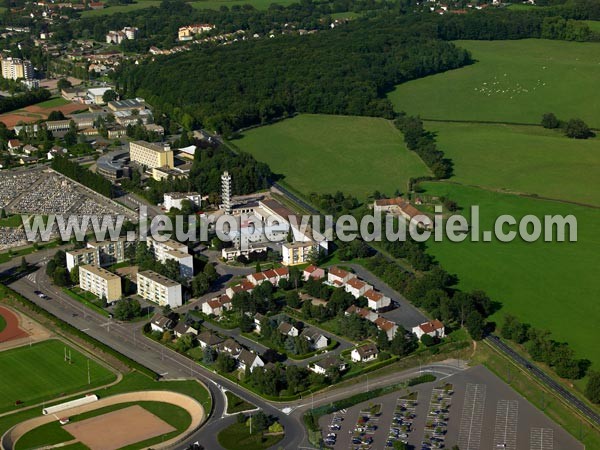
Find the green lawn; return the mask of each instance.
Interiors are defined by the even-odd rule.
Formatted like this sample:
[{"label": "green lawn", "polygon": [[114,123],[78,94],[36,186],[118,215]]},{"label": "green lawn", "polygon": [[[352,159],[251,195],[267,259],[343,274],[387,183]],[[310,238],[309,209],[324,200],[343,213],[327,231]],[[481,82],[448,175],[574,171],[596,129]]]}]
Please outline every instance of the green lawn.
[{"label": "green lawn", "polygon": [[401,84],[389,96],[397,111],[405,111],[429,119],[486,121],[518,123],[539,123],[543,113],[552,112],[564,119],[579,117],[595,127],[600,127],[600,90],[596,88],[600,74],[600,46],[596,43],[583,43],[546,40],[527,39],[510,41],[456,41],[458,46],[468,49],[477,61],[473,65]]},{"label": "green lawn", "polygon": [[221,431],[218,435],[219,444],[227,450],[237,450],[241,449],[248,450],[259,450],[268,448],[274,445],[282,439],[284,435],[268,436],[262,437],[262,435],[257,433],[249,434],[249,428],[243,423],[235,423]]},{"label": "green lawn", "polygon": [[468,218],[468,207],[473,204],[480,205],[480,230],[491,230],[495,218],[502,214],[511,214],[518,220],[525,215],[533,214],[539,217],[548,214],[575,215],[578,223],[578,243],[550,243],[540,242],[530,243],[515,241],[510,243],[492,242],[428,242],[429,250],[449,272],[458,274],[460,288],[466,290],[483,289],[494,299],[502,303],[503,308],[490,319],[500,321],[504,313],[509,312],[539,328],[550,330],[556,340],[568,342],[580,357],[589,358],[594,364],[595,370],[600,369],[600,347],[590,344],[590,330],[581,324],[589,323],[590,319],[600,317],[600,303],[595,300],[600,297],[600,285],[597,280],[597,265],[600,248],[600,210],[586,207],[528,198],[446,183],[424,183],[427,193],[449,196],[465,209],[463,213]]},{"label": "green lawn", "polygon": [[125,13],[153,6],[159,6],[161,2],[160,0],[146,0],[124,5],[112,6],[103,9],[93,10],[86,10],[81,13],[81,17],[89,17],[105,15],[112,15],[118,13]]},{"label": "green lawn", "polygon": [[454,176],[451,181],[465,184],[537,195],[552,198],[600,206],[600,138],[585,140],[567,139],[561,132],[534,126],[524,126],[483,124],[426,122],[425,129],[436,132],[439,146],[454,163]]},{"label": "green lawn", "polygon": [[241,139],[234,142],[239,148],[252,154],[259,160],[268,163],[275,173],[285,175],[284,181],[306,195],[312,192],[333,193],[337,190],[352,194],[362,200],[377,190],[392,196],[396,190],[405,191],[409,177],[428,175],[429,171],[416,154],[407,150],[400,132],[388,121],[379,118],[315,115],[302,115],[274,124],[246,131]]},{"label": "green lawn", "polygon": [[[142,407],[176,428],[176,431],[171,432],[124,447],[124,449],[132,450],[141,448],[173,438],[185,430],[191,422],[191,417],[187,411],[175,405],[161,402],[135,402],[131,403],[123,403],[102,408],[75,416],[69,418],[71,423],[85,420],[135,405],[138,405]],[[73,440],[73,436],[65,430],[58,421],[55,421],[37,428],[25,434],[17,443],[14,450],[23,450],[40,447],[48,445],[53,445]]]},{"label": "green lawn", "polygon": [[[0,364],[3,381],[0,385],[0,411],[13,410],[15,402],[19,400],[23,402],[23,406],[27,406],[44,401],[48,401],[58,396],[104,385],[114,380],[115,376],[111,371],[85,356],[78,351],[57,340],[49,340],[29,346],[25,346],[5,351],[0,353]],[[72,364],[64,361],[64,348],[71,352]],[[87,369],[88,359],[90,371],[91,384],[88,384],[88,374]]]},{"label": "green lawn", "polygon": [[23,223],[21,215],[16,214],[18,215],[12,215],[8,217],[0,219],[0,227],[7,227],[16,228],[20,227]]},{"label": "green lawn", "polygon": [[245,401],[230,391],[226,391],[227,403],[227,413],[232,414],[244,411],[247,411],[255,408],[255,405]]},{"label": "green lawn", "polygon": [[43,102],[34,105],[42,108],[46,108],[57,107],[72,103],[60,97],[56,97],[58,98],[52,98]]}]

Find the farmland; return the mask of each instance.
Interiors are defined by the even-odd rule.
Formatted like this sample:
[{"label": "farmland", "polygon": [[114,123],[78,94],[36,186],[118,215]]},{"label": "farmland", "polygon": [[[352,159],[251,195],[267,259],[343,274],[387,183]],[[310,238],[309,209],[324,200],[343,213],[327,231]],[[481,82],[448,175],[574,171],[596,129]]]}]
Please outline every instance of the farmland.
[{"label": "farmland", "polygon": [[536,126],[520,126],[496,124],[482,124],[427,122],[425,128],[436,133],[439,146],[454,163],[454,182],[502,190],[513,191],[545,197],[600,206],[600,138],[585,140],[575,140],[566,138],[562,133]]},{"label": "farmland", "polygon": [[[29,406],[37,402],[47,401],[62,394],[72,393],[110,383],[116,376],[108,370],[91,359],[89,363],[91,384],[88,384],[88,377],[87,366],[89,358],[58,340],[49,340],[29,346],[25,346],[5,351],[0,353],[0,365],[2,369],[3,381],[0,385],[0,411],[11,409],[17,400],[23,402],[24,406]],[[65,347],[71,353],[72,364],[64,360]]]},{"label": "farmland", "polygon": [[469,50],[476,62],[469,66],[405,83],[397,87],[389,96],[397,111],[405,111],[411,114],[419,114],[426,119],[454,120],[538,124],[543,113],[552,112],[564,119],[579,117],[594,127],[600,127],[600,92],[597,88],[597,81],[600,76],[600,46],[595,43],[583,43],[527,39],[514,41],[456,41],[457,45]]},{"label": "farmland", "polygon": [[292,119],[247,131],[241,139],[234,142],[239,148],[252,154],[259,160],[268,163],[275,173],[285,175],[284,181],[299,191],[306,194],[313,192],[332,193],[338,190],[352,194],[363,200],[376,189],[391,196],[396,190],[405,191],[409,177],[428,175],[428,169],[415,154],[406,149],[401,133],[388,121],[376,118],[316,115],[301,115]]},{"label": "farmland", "polygon": [[480,205],[481,230],[493,230],[493,222],[500,214],[509,214],[518,219],[531,213],[539,217],[548,214],[575,214],[578,224],[578,243],[546,243],[541,241],[528,243],[519,240],[509,243],[495,241],[487,243],[465,241],[461,243],[443,242],[428,242],[429,250],[445,268],[459,277],[459,287],[466,290],[483,289],[494,299],[502,303],[503,307],[491,320],[499,320],[506,312],[510,312],[537,327],[550,330],[555,339],[568,342],[580,357],[589,358],[597,366],[600,362],[600,349],[589,345],[589,330],[580,326],[586,319],[600,316],[600,305],[592,300],[600,296],[600,286],[596,280],[595,266],[600,248],[600,210],[524,197],[446,183],[425,183],[423,186],[428,194],[445,195],[455,200],[464,209],[462,213],[469,219],[468,209],[471,204]]}]

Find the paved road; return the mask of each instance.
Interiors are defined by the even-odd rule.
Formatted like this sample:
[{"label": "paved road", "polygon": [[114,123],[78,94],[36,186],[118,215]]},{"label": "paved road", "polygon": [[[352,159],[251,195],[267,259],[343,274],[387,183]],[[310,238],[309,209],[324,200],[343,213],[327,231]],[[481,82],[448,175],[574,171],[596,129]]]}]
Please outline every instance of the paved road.
[{"label": "paved road", "polygon": [[597,425],[600,425],[600,415],[583,401],[579,399],[538,367],[520,355],[498,337],[490,334],[486,339],[492,346],[500,351],[519,365],[525,368],[531,374],[563,398],[563,400],[569,404],[583,415],[588,418]]}]

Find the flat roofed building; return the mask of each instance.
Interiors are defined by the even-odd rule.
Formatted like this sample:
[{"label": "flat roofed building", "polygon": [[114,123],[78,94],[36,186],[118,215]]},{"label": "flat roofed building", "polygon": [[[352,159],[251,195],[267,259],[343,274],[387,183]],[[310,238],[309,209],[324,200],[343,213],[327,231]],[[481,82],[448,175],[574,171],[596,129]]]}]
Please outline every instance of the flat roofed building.
[{"label": "flat roofed building", "polygon": [[97,252],[92,248],[82,248],[66,252],[66,258],[67,268],[70,272],[75,266],[80,266],[92,264],[99,265],[99,261],[97,258]]},{"label": "flat roofed building", "polygon": [[170,193],[165,193],[163,205],[166,211],[169,211],[173,208],[182,209],[184,200],[188,200],[193,205],[200,207],[201,205],[201,195],[197,192],[174,192]]},{"label": "flat roofed building", "polygon": [[282,263],[285,265],[295,265],[307,263],[312,255],[319,250],[319,245],[313,241],[309,241],[305,242],[286,243],[282,244]]},{"label": "flat roofed building", "polygon": [[109,302],[113,302],[119,299],[122,295],[121,284],[121,280],[119,276],[108,271],[100,267],[91,264],[89,265],[84,265],[79,267],[79,285],[81,289],[90,292],[99,298],[105,298]]},{"label": "flat roofed building", "polygon": [[137,273],[137,294],[144,299],[156,303],[160,306],[164,306],[168,305],[173,308],[178,307],[182,305],[182,293],[180,284],[153,271],[149,270]]},{"label": "flat roofed building", "polygon": [[174,168],[174,161],[173,152],[170,147],[144,141],[134,141],[129,143],[130,156],[130,160],[151,169],[162,167],[172,169]]},{"label": "flat roofed building", "polygon": [[182,277],[189,278],[193,277],[193,257],[188,252],[188,248],[186,245],[170,239],[161,242],[149,236],[147,239],[148,248],[153,251],[156,258],[159,262],[164,263],[169,260],[174,260],[178,262],[180,266],[180,273]]},{"label": "flat roofed building", "polygon": [[128,242],[124,236],[115,241],[100,241],[88,242],[86,248],[69,251],[66,252],[67,269],[70,271],[77,265],[92,264],[103,267],[122,262],[126,260],[125,252],[127,247],[134,244],[134,242]]}]

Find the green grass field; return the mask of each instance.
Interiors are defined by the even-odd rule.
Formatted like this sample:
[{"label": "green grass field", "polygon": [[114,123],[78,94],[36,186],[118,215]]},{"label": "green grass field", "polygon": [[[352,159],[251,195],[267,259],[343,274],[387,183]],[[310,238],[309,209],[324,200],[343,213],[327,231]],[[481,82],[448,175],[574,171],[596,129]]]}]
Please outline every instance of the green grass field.
[{"label": "green grass field", "polygon": [[467,290],[483,289],[493,299],[502,303],[503,308],[490,319],[499,321],[507,311],[536,327],[550,330],[554,339],[568,342],[580,357],[590,358],[596,370],[600,368],[600,347],[589,344],[590,330],[582,324],[600,316],[600,303],[594,300],[600,296],[600,287],[595,269],[600,251],[600,210],[550,201],[528,198],[446,183],[423,183],[426,193],[449,196],[465,209],[461,212],[468,218],[470,205],[475,204],[480,206],[481,230],[493,230],[492,224],[500,214],[512,214],[517,220],[527,214],[533,214],[539,217],[548,214],[575,215],[578,223],[578,243],[540,242],[528,243],[516,240],[510,243],[492,242],[428,242],[429,250],[447,271],[458,274],[460,288]]},{"label": "green grass field", "polygon": [[218,435],[219,444],[227,450],[237,450],[241,449],[248,450],[260,450],[269,448],[273,446],[283,438],[283,434],[274,436],[266,436],[262,437],[262,434],[255,433],[251,434],[249,432],[249,428],[243,423],[235,423],[221,431]]},{"label": "green grass field", "polygon": [[588,25],[591,30],[596,32],[600,32],[600,21],[594,20],[586,20],[582,22],[584,22]]},{"label": "green grass field", "polygon": [[490,124],[427,122],[425,128],[436,132],[439,146],[454,163],[454,176],[451,181],[465,184],[538,195],[544,197],[600,206],[600,138],[585,140],[567,139],[561,132],[534,126],[522,126]]},{"label": "green grass field", "polygon": [[230,391],[226,391],[227,403],[227,413],[232,414],[244,411],[247,411],[255,408],[255,406],[247,402],[236,395]]},{"label": "green grass field", "polygon": [[527,39],[511,41],[456,41],[458,46],[468,49],[477,61],[473,65],[401,84],[389,96],[397,111],[405,111],[429,119],[508,122],[513,123],[539,123],[543,113],[553,112],[562,119],[580,117],[594,127],[600,127],[600,92],[597,88],[597,81],[600,76],[600,46],[596,43],[584,43]]},{"label": "green grass field", "polygon": [[[115,374],[91,359],[89,363],[91,384],[88,384],[87,370],[88,358],[76,350],[57,340],[49,340],[29,346],[25,346],[5,351],[0,353],[0,366],[2,370],[2,383],[0,383],[0,412],[13,409],[17,400],[23,401],[23,406],[29,406],[44,401],[48,401],[59,396],[73,393],[107,384],[115,380]],[[64,361],[64,347],[71,351],[72,365]]]},{"label": "green grass field", "polygon": [[[294,3],[298,3],[298,0],[200,0],[189,2],[192,7],[196,9],[205,9],[218,10],[223,6],[230,8],[233,6],[240,6],[249,4],[260,10],[264,10],[274,3],[285,6]],[[81,13],[81,17],[89,17],[105,15],[110,15],[120,13],[125,13],[154,6],[159,7],[161,0],[139,0],[135,3],[125,5],[111,6],[103,9],[95,10],[86,10]]]},{"label": "green grass field", "polygon": [[22,223],[22,219],[21,215],[11,215],[11,216],[4,218],[0,219],[0,227],[6,227],[17,228],[21,226],[23,222]]},{"label": "green grass field", "polygon": [[43,102],[39,103],[38,103],[34,106],[37,106],[43,108],[59,107],[70,103],[70,102],[60,97],[56,97],[58,98],[52,98]]},{"label": "green grass field", "polygon": [[353,194],[362,200],[377,190],[392,196],[396,189],[405,192],[408,178],[429,174],[428,170],[416,154],[407,150],[400,132],[388,121],[376,118],[316,115],[302,115],[274,124],[246,131],[241,139],[234,142],[239,148],[252,154],[259,160],[268,163],[275,173],[285,175],[284,181],[305,195],[312,192],[333,193],[338,190]]},{"label": "green grass field", "polygon": [[[127,446],[126,449],[131,450],[145,448],[150,445],[170,439],[178,435],[188,427],[191,421],[191,418],[188,412],[178,406],[167,403],[157,402],[139,402],[135,403],[124,403],[110,406],[69,418],[71,423],[77,422],[132,406],[137,404],[168,423],[177,430],[175,431]],[[30,431],[17,441],[16,450],[25,450],[50,445],[54,445],[73,440],[73,436],[62,427],[58,421],[55,421]]]}]

